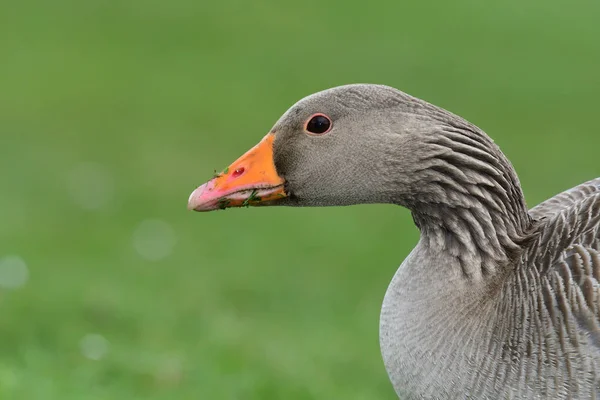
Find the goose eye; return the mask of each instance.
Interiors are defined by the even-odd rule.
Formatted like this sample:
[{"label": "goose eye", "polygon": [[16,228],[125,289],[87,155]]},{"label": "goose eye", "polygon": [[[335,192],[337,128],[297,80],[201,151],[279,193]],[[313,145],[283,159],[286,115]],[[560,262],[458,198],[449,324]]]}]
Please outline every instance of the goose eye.
[{"label": "goose eye", "polygon": [[307,122],[305,128],[306,131],[313,134],[323,134],[328,132],[331,130],[332,124],[330,118],[323,114],[314,114]]}]

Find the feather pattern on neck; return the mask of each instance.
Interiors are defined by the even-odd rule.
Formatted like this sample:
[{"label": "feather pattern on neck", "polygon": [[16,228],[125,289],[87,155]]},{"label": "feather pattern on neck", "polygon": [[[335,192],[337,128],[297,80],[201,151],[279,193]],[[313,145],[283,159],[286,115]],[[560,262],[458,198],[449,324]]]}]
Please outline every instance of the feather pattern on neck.
[{"label": "feather pattern on neck", "polygon": [[474,126],[457,118],[448,118],[446,114],[436,132],[427,136],[423,144],[427,150],[422,153],[409,195],[401,199],[401,203],[411,210],[415,223],[421,231],[423,243],[432,249],[446,252],[457,259],[465,278],[479,280],[502,271],[504,266],[519,257],[523,248],[534,234],[534,223],[529,215],[517,176],[511,164],[487,135]]}]

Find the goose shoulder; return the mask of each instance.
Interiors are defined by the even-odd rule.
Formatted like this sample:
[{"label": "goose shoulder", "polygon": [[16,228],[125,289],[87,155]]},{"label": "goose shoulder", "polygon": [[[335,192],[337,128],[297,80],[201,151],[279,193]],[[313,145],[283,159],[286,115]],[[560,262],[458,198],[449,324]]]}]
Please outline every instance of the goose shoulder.
[{"label": "goose shoulder", "polygon": [[542,282],[542,292],[548,313],[555,327],[564,328],[567,337],[574,343],[579,343],[583,349],[585,342],[600,351],[600,179],[594,179],[562,193],[546,201],[531,211],[532,216],[540,221],[539,234],[525,255],[526,264],[537,272]]},{"label": "goose shoulder", "polygon": [[[539,271],[545,271],[552,270],[560,260],[572,254],[572,248],[580,247],[597,253],[600,249],[600,178],[596,178],[559,194],[552,198],[547,200],[531,210],[530,214],[539,224],[539,233],[529,249],[527,259],[536,266]],[[600,271],[600,264],[596,265],[600,260],[592,258],[587,261],[590,267],[596,266]]]}]

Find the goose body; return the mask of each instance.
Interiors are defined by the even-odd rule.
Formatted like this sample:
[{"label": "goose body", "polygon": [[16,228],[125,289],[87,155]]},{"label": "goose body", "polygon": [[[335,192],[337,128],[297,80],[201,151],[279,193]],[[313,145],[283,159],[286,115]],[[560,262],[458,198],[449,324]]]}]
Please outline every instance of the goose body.
[{"label": "goose body", "polygon": [[387,291],[381,312],[380,338],[382,353],[389,376],[400,398],[425,398],[450,399],[470,397],[476,399],[565,399],[570,398],[595,399],[600,392],[600,213],[600,179],[595,179],[550,199],[531,210],[530,215],[538,223],[536,236],[523,250],[519,257],[507,266],[508,270],[496,282],[480,287],[459,274],[435,280],[428,270],[435,265],[457,271],[462,268],[450,256],[435,254],[421,241],[398,270]]},{"label": "goose body", "polygon": [[456,115],[390,87],[378,85],[346,85],[314,94],[293,105],[258,145],[245,154],[220,175],[195,190],[189,198],[189,208],[199,211],[246,205],[330,206],[369,203],[391,203],[409,208],[421,233],[419,242],[397,270],[385,294],[380,319],[380,345],[385,366],[395,390],[401,399],[599,399],[600,393],[600,177],[562,193],[529,210],[526,205],[516,173],[507,158],[483,131]]}]

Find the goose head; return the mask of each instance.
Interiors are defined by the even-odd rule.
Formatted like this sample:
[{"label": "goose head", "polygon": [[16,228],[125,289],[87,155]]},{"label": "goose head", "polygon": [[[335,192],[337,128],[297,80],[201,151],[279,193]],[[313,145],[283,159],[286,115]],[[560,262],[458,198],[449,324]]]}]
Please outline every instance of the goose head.
[{"label": "goose head", "polygon": [[372,203],[400,203],[409,201],[424,177],[416,172],[422,168],[418,162],[434,149],[427,149],[424,142],[440,123],[435,116],[426,112],[428,104],[390,87],[378,85],[346,85],[316,93],[301,100],[284,113],[270,131],[260,142],[213,179],[196,189],[189,198],[188,209],[206,211],[231,207],[275,205],[298,206],[333,206]]}]

